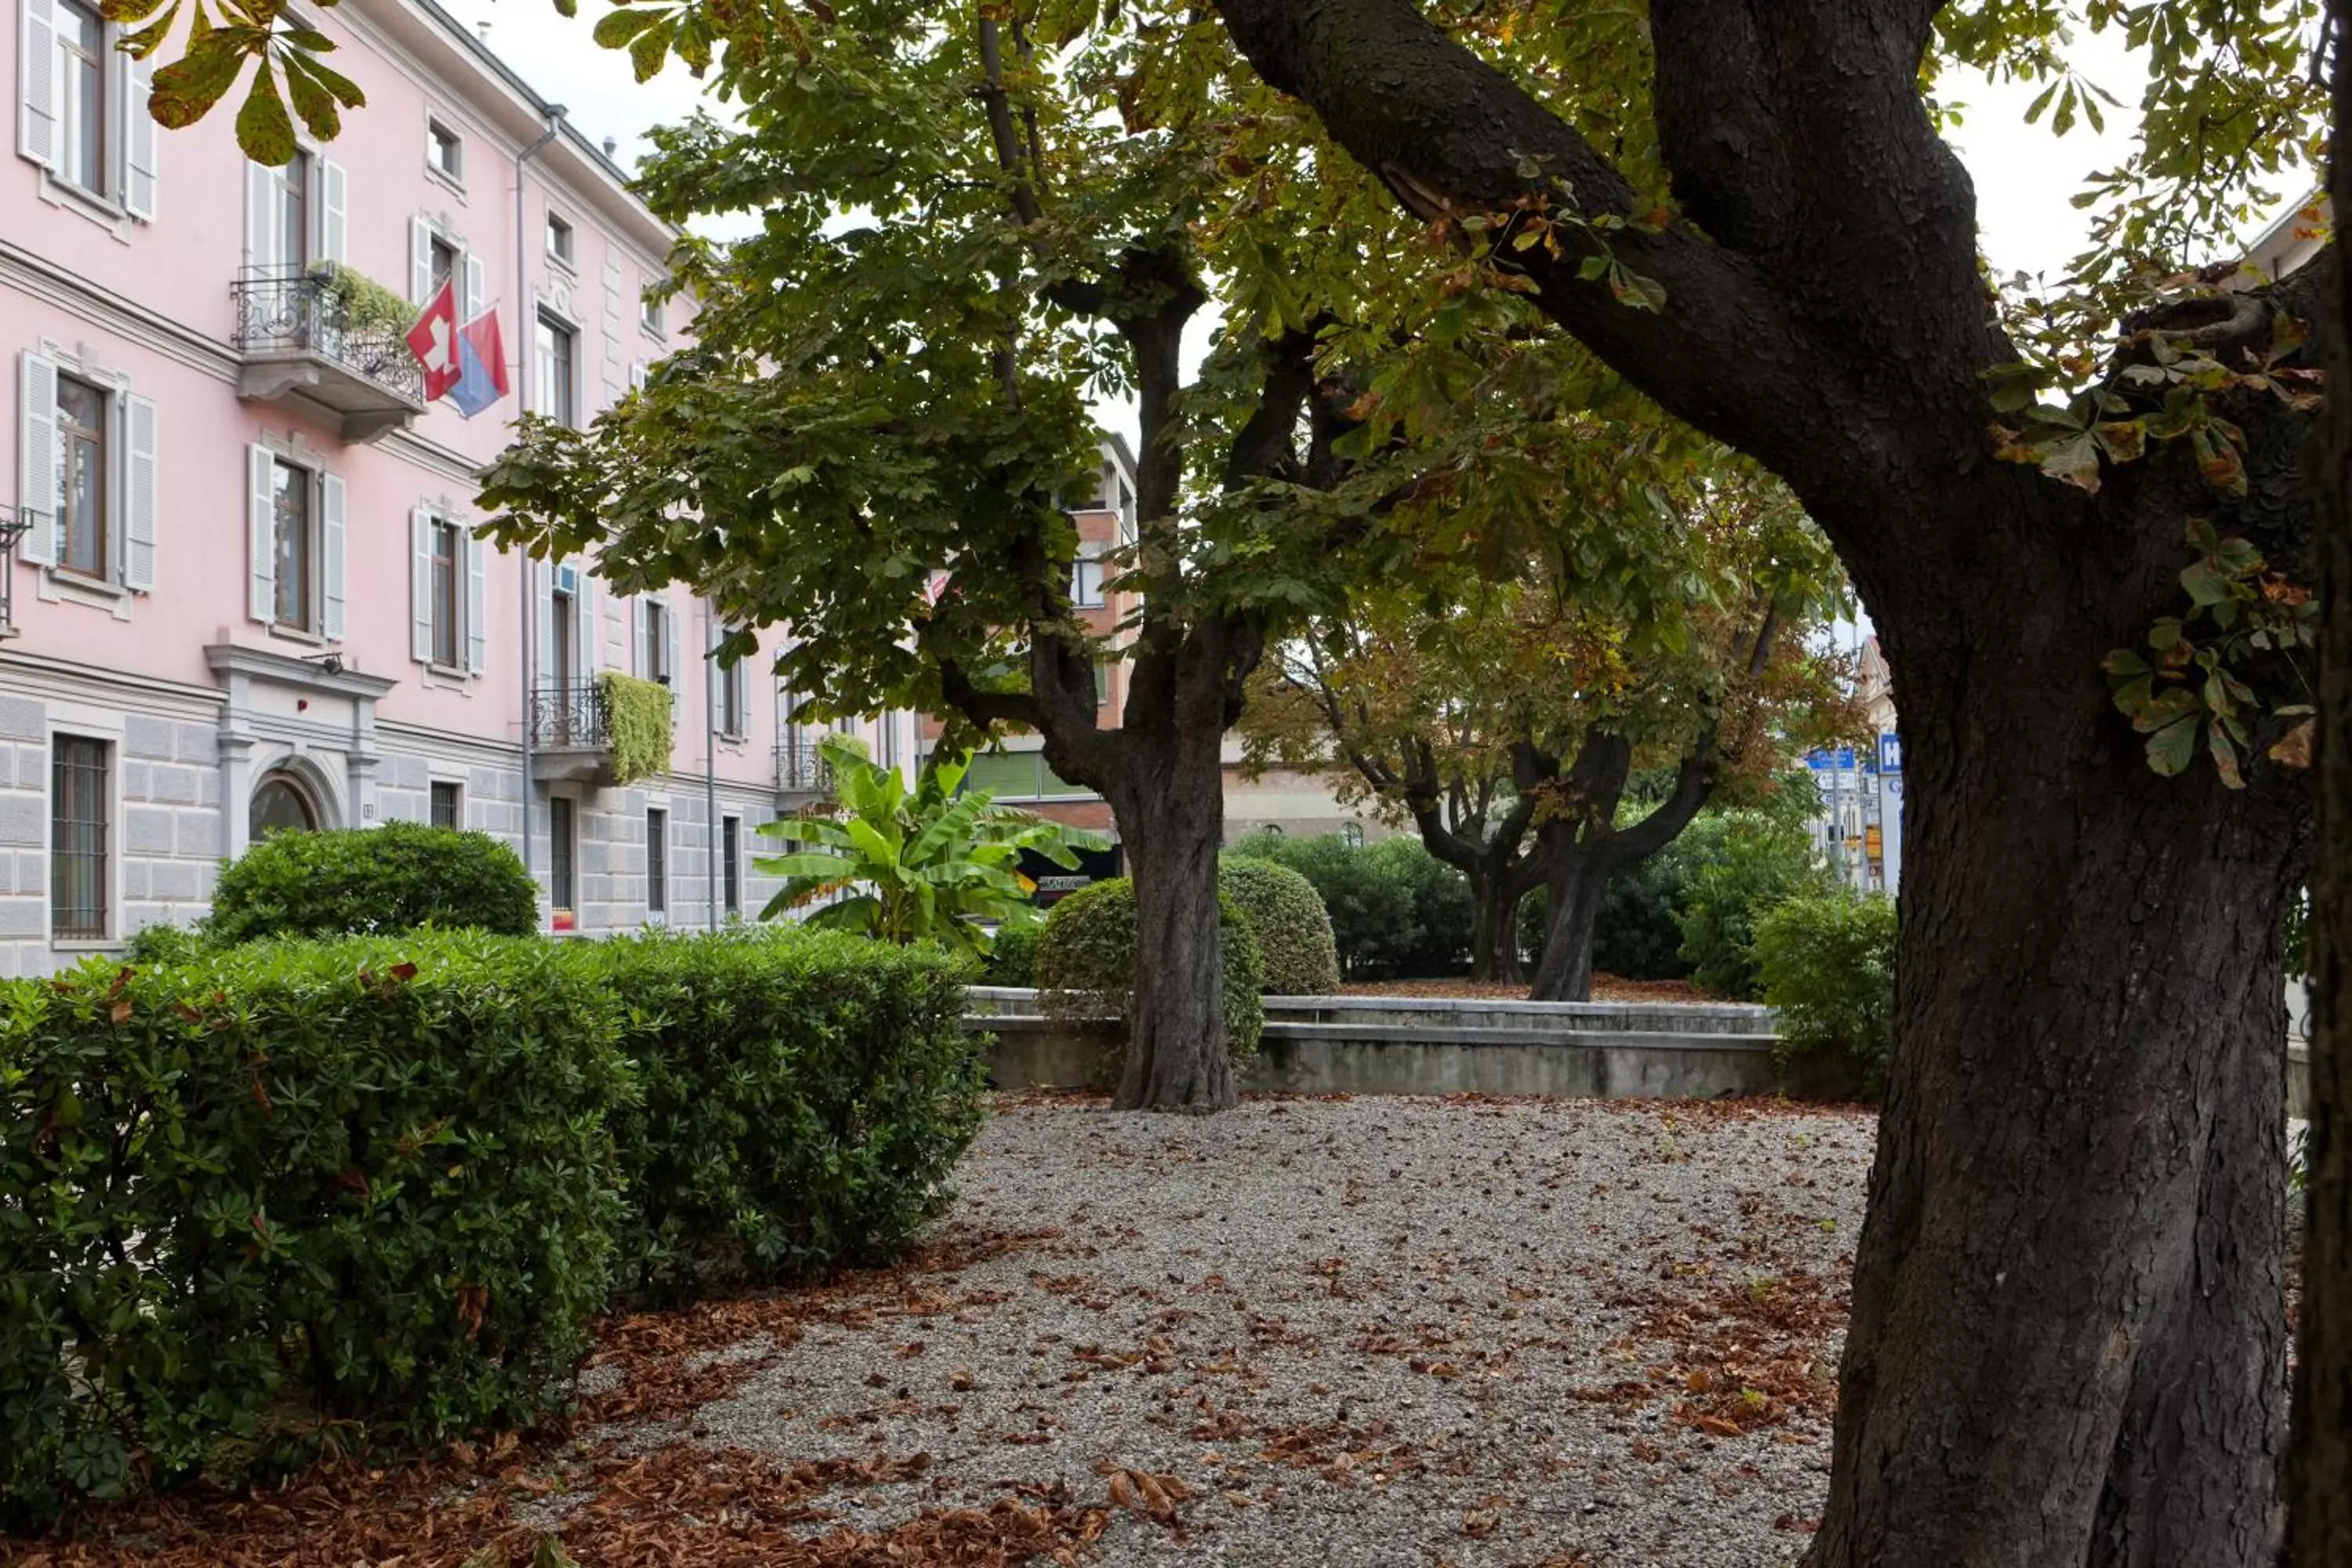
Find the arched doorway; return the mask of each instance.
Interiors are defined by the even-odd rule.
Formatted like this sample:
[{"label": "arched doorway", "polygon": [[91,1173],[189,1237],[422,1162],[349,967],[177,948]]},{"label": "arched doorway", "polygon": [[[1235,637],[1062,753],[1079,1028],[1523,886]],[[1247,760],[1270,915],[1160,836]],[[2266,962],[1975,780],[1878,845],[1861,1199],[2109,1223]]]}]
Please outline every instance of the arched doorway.
[{"label": "arched doorway", "polygon": [[290,831],[317,831],[322,818],[316,797],[305,782],[287,769],[278,769],[267,774],[254,791],[249,808],[249,838],[257,841],[270,833]]}]

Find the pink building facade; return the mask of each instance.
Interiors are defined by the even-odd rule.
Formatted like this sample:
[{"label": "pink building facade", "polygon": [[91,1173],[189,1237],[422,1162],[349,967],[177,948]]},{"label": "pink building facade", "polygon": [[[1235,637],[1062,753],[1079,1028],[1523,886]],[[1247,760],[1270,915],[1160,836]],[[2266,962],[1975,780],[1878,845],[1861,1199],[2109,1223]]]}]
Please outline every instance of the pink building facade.
[{"label": "pink building facade", "polygon": [[[651,301],[671,239],[603,153],[431,0],[352,0],[307,17],[338,43],[335,64],[368,95],[331,144],[305,144],[285,169],[253,165],[235,147],[229,105],[190,132],[162,132],[144,113],[145,71],[112,47],[120,32],[82,0],[17,0],[18,26],[0,32],[16,100],[16,157],[0,165],[0,339],[14,437],[0,492],[8,616],[0,632],[0,973],[41,973],[157,921],[189,922],[204,913],[218,866],[263,830],[431,820],[486,830],[527,846],[551,929],[593,931],[755,914],[772,889],[750,867],[757,828],[821,783],[783,713],[766,655],[728,670],[709,660],[713,616],[682,588],[628,597],[607,590],[586,560],[530,563],[474,539],[476,476],[524,410],[586,424],[679,342],[685,308]],[[515,392],[474,420],[423,397],[419,368],[401,340],[409,317],[447,279],[465,314],[496,310]],[[665,680],[678,696],[670,776],[614,786],[595,678],[607,668]],[[912,724],[901,717],[867,726],[877,756],[912,757]]]}]

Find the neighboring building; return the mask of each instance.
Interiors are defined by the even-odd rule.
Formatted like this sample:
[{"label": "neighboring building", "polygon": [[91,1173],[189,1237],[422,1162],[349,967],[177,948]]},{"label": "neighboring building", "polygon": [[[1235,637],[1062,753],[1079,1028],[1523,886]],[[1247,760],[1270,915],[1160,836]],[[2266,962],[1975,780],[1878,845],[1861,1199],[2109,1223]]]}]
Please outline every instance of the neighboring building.
[{"label": "neighboring building", "polygon": [[[473,539],[475,479],[523,409],[584,425],[680,342],[681,310],[647,300],[674,236],[627,193],[622,172],[431,0],[352,0],[309,16],[369,100],[335,140],[268,169],[240,155],[226,106],[190,131],[162,133],[144,112],[148,69],[113,48],[121,30],[86,0],[26,0],[0,50],[16,95],[17,156],[0,172],[0,338],[13,364],[13,487],[0,490],[12,550],[0,580],[0,973],[40,973],[153,922],[200,917],[219,865],[262,831],[430,819],[518,839],[529,801],[530,856],[553,928],[608,931],[657,920],[699,924],[711,902],[754,915],[772,889],[749,868],[752,830],[822,782],[799,763],[765,658],[714,672],[710,611],[681,589],[628,598],[607,591],[579,560],[530,565]],[[409,316],[448,279],[466,314],[496,310],[519,394],[474,421],[421,399],[421,369],[402,341]],[[667,681],[679,717],[669,777],[617,789],[593,677],[611,668]],[[880,755],[912,754],[903,718],[874,734]]]},{"label": "neighboring building", "polygon": [[[1120,568],[1105,561],[1136,541],[1135,458],[1126,440],[1114,434],[1101,440],[1101,467],[1093,493],[1064,498],[1079,539],[1070,594],[1076,617],[1113,649],[1133,641],[1141,595],[1108,586]],[[1084,881],[1122,874],[1123,861],[1116,846],[1117,828],[1108,804],[1092,790],[1061,779],[1045,761],[1041,736],[1018,732],[972,760],[968,784],[1063,823],[1112,835],[1113,849],[1088,857],[1076,874],[1040,862],[1032,868],[1047,900]],[[1363,837],[1384,837],[1388,830],[1339,805],[1328,783],[1307,774],[1275,772],[1252,779],[1244,770],[1241,742],[1229,733],[1223,747],[1225,841],[1268,829],[1302,836],[1341,831],[1352,826]],[[1126,700],[1129,667],[1114,658],[1097,665],[1100,724],[1114,728]],[[921,753],[927,761],[942,731],[938,720],[927,718],[920,721]]]}]

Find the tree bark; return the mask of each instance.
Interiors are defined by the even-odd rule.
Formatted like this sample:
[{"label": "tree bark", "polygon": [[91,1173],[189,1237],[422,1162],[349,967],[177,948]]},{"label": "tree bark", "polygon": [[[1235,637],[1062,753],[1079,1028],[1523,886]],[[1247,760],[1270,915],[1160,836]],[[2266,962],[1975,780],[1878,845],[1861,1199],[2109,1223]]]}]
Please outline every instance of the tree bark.
[{"label": "tree bark", "polygon": [[2019,656],[1995,681],[1898,665],[1906,759],[1914,777],[1938,781],[1907,799],[1900,942],[1907,959],[1898,969],[1899,1044],[1856,1264],[1829,1510],[1808,1568],[1946,1563],[2065,1568],[2193,1563],[2252,1568],[2276,1551],[2275,1474],[2284,1439],[2284,999],[2278,921],[2308,846],[2275,800],[2226,791],[2209,773],[2158,779],[2130,743],[2102,740],[2093,688],[2085,647],[2049,647],[2014,616],[1979,608],[2020,638]]},{"label": "tree bark", "polygon": [[1124,734],[1130,749],[1113,787],[1112,801],[1137,900],[1138,948],[1131,1041],[1114,1103],[1119,1108],[1211,1113],[1231,1108],[1237,1100],[1223,1022],[1222,933],[1216,866],[1223,837],[1223,778],[1219,754],[1223,725],[1207,733]]},{"label": "tree bark", "polygon": [[1531,1001],[1589,1001],[1593,970],[1592,952],[1598,913],[1605,897],[1612,868],[1605,851],[1580,847],[1570,841],[1556,847],[1547,845],[1544,856],[1548,905],[1545,937],[1529,992]]},{"label": "tree bark", "polygon": [[1499,866],[1491,854],[1479,857],[1478,868],[1468,874],[1475,914],[1471,980],[1516,984],[1523,978],[1517,929],[1517,912],[1527,890],[1519,878],[1515,854]]},{"label": "tree bark", "polygon": [[[2352,1563],[2352,268],[2336,273],[2329,312],[2327,438],[2318,527],[2319,579],[2324,615],[2318,740],[2320,854],[2309,935],[2315,1013],[2311,1053],[2301,1318],[2291,1465],[2289,1561],[2294,1568],[2342,1568]],[[2331,183],[2336,213],[2352,212],[2352,73],[2345,60],[2352,3],[2331,0],[2336,45]]]}]

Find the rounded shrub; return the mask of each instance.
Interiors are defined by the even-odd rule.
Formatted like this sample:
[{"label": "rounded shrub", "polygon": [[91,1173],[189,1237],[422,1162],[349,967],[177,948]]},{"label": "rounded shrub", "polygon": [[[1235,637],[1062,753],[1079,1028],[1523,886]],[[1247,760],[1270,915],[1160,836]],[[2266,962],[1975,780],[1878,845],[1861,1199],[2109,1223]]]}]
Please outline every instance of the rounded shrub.
[{"label": "rounded shrub", "polygon": [[530,935],[537,926],[536,888],[515,853],[486,834],[393,821],[374,828],[280,834],[263,839],[222,870],[204,933],[213,942],[232,944],[272,937],[317,937],[400,932],[425,927],[478,930],[502,935]]},{"label": "rounded shrub", "polygon": [[1035,954],[1041,933],[1041,923],[1034,922],[1023,925],[1003,925],[994,933],[984,965],[983,983],[993,986],[1027,987],[1034,985]]},{"label": "rounded shrub", "polygon": [[1303,875],[1269,860],[1238,857],[1226,859],[1218,869],[1221,891],[1248,918],[1256,938],[1264,969],[1263,991],[1269,995],[1328,994],[1339,990],[1338,953],[1332,924],[1319,894]]},{"label": "rounded shrub", "polygon": [[[1095,882],[1061,899],[1047,914],[1035,955],[1035,977],[1047,1015],[1074,1023],[1118,1018],[1131,1025],[1138,942],[1135,896],[1131,879],[1121,878]],[[1247,917],[1230,898],[1220,892],[1223,1011],[1229,1055],[1237,1067],[1255,1058],[1265,1021],[1261,998],[1264,971],[1258,942]],[[1102,1064],[1114,1078],[1118,1063]]]},{"label": "rounded shrub", "polygon": [[1766,1001],[1779,1011],[1780,1040],[1775,1048],[1776,1069],[1785,1090],[1798,1097],[1874,1100],[1883,1096],[1894,1047],[1896,910],[1893,899],[1833,891],[1804,895],[1783,901],[1758,918],[1753,948]]},{"label": "rounded shrub", "polygon": [[572,1370],[608,1298],[625,1196],[606,1114],[635,1093],[615,1003],[576,946],[468,933],[430,933],[324,943],[275,942],[205,950],[190,962],[138,967],[97,958],[58,977],[0,984],[0,1529],[42,1523],[78,1498],[117,1496],[202,1474],[228,1484],[301,1465],[328,1443],[387,1452],[537,1420],[571,1401]]}]

